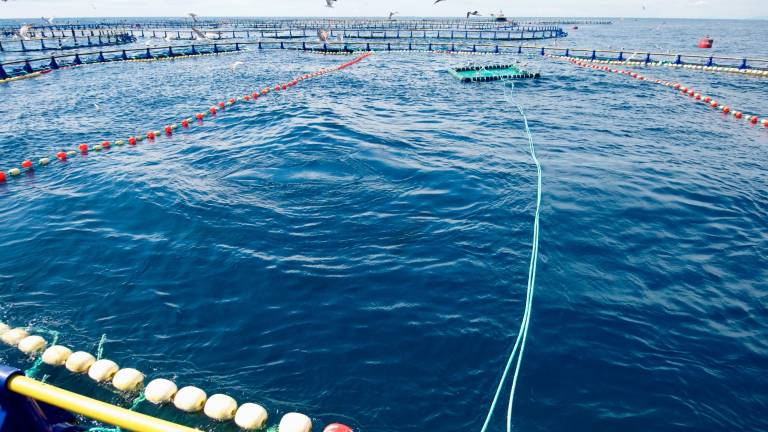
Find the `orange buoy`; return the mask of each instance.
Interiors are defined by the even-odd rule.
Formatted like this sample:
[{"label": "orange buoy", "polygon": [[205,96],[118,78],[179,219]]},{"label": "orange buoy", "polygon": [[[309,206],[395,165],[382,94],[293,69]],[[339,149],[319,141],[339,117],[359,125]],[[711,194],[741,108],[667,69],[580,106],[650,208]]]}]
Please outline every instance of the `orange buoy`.
[{"label": "orange buoy", "polygon": [[88,151],[88,145],[86,144],[80,144],[78,147],[81,152],[83,153],[87,153]]},{"label": "orange buoy", "polygon": [[338,423],[334,423],[326,426],[323,430],[323,432],[353,432],[353,430],[349,427],[343,424]]},{"label": "orange buoy", "polygon": [[730,108],[728,106],[724,106],[722,110],[726,114],[730,112]]},{"label": "orange buoy", "polygon": [[129,145],[135,145],[136,143],[136,138],[132,136],[128,138],[128,141]]},{"label": "orange buoy", "polygon": [[61,151],[56,154],[56,155],[58,159],[63,161],[67,159],[67,155],[66,152],[62,151]]},{"label": "orange buoy", "polygon": [[714,108],[717,108],[719,104],[715,101],[711,101],[710,105]]},{"label": "orange buoy", "polygon": [[243,98],[243,100],[248,101],[252,98],[248,95],[244,95]]},{"label": "orange buoy", "polygon": [[701,39],[700,39],[698,43],[698,47],[704,49],[708,49],[712,48],[713,44],[713,40],[711,37],[707,36]]}]

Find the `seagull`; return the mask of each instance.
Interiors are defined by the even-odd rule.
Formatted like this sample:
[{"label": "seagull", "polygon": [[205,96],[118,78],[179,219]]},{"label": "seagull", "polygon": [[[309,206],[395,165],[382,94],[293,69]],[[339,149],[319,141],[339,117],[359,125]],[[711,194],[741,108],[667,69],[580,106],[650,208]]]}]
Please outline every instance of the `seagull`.
[{"label": "seagull", "polygon": [[325,0],[326,2],[326,7],[333,8],[333,2],[338,1],[336,0]]},{"label": "seagull", "polygon": [[436,1],[432,4],[437,4],[441,2],[445,1],[447,0],[434,0]]},{"label": "seagull", "polygon": [[480,15],[478,11],[468,11],[466,15],[467,20],[470,16],[478,16]]},{"label": "seagull", "polygon": [[30,39],[27,35],[28,31],[33,27],[29,24],[25,24],[20,27],[20,28],[18,32],[20,38],[21,38],[25,40],[29,40]]},{"label": "seagull", "polygon": [[168,35],[167,34],[164,38],[165,41],[169,43],[171,43],[172,40],[170,36]]},{"label": "seagull", "polygon": [[323,29],[318,29],[317,32],[317,34],[319,41],[324,42],[328,40],[328,36],[329,36],[327,31]]},{"label": "seagull", "polygon": [[389,20],[392,20],[394,15],[398,14],[398,12],[389,12]]},{"label": "seagull", "polygon": [[41,19],[45,21],[50,25],[53,23],[54,17],[52,16],[50,17],[42,17]]},{"label": "seagull", "polygon": [[207,34],[202,33],[202,32],[193,26],[191,29],[194,34],[194,38],[198,40],[208,40],[209,38],[207,35]]},{"label": "seagull", "polygon": [[197,22],[197,17],[198,15],[194,13],[191,13],[191,12],[186,15],[190,16],[193,20],[193,22]]},{"label": "seagull", "polygon": [[243,62],[241,61],[236,61],[230,65],[230,69],[234,72],[237,67],[243,64]]}]

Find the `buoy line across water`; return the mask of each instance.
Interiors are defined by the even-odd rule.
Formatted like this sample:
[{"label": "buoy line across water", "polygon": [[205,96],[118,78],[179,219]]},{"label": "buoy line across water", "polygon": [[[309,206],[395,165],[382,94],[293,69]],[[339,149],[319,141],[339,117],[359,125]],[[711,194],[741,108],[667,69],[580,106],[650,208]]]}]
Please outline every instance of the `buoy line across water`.
[{"label": "buoy line across water", "polygon": [[505,96],[508,104],[516,107],[522,118],[530,156],[535,165],[537,173],[537,183],[532,241],[525,301],[524,312],[516,340],[507,361],[482,428],[480,432],[487,432],[498,402],[501,392],[507,381],[507,377],[513,364],[515,365],[508,402],[506,420],[506,432],[511,432],[511,421],[515,392],[523,357],[529,327],[535,284],[539,244],[539,221],[542,193],[542,169],[535,152],[535,148],[527,117],[523,108],[520,104],[513,102],[512,93],[514,89],[514,82],[508,81],[509,91],[505,90]]},{"label": "buoy line across water", "polygon": [[581,68],[592,69],[614,74],[625,75],[636,80],[660,85],[680,91],[682,95],[687,96],[727,115],[731,115],[734,119],[743,120],[748,123],[754,125],[762,124],[766,128],[768,128],[768,118],[761,118],[756,115],[747,114],[741,111],[736,110],[727,105],[722,104],[714,99],[680,83],[676,82],[650,78],[638,73],[622,69],[617,69],[606,66],[595,65],[577,58],[570,58],[558,56],[553,56],[553,58],[564,60],[569,62]]},{"label": "buoy line across water", "polygon": [[[20,327],[13,328],[0,321],[0,341],[9,346],[14,347],[30,357],[36,359],[35,364],[27,373],[35,373],[42,363],[54,367],[63,367],[72,373],[86,375],[96,383],[109,384],[122,394],[131,395],[138,395],[131,409],[135,409],[144,400],[156,405],[171,404],[181,411],[189,413],[198,413],[202,411],[211,420],[222,422],[232,421],[242,430],[260,430],[266,428],[269,418],[267,410],[259,404],[251,403],[238,404],[234,398],[224,394],[214,394],[210,396],[202,389],[192,386],[178,387],[173,381],[157,377],[145,385],[145,375],[139,370],[132,368],[122,368],[113,360],[102,358],[105,337],[100,341],[96,356],[86,351],[74,351],[63,345],[57,345],[58,333],[54,333],[54,338],[51,344],[42,336],[30,334],[26,328]],[[313,422],[309,416],[296,412],[290,412],[283,415],[277,427],[277,432],[311,432]],[[324,432],[352,432],[351,428],[340,423],[331,423],[324,428]],[[95,428],[91,431],[113,430],[102,428]]]},{"label": "buoy line across water", "polygon": [[69,158],[79,154],[85,155],[91,152],[98,152],[109,149],[113,146],[122,146],[126,144],[132,146],[145,139],[153,141],[164,136],[171,137],[179,128],[188,129],[194,125],[194,121],[202,122],[205,117],[211,117],[240,101],[255,101],[261,97],[268,95],[272,91],[284,91],[297,85],[302,81],[319,77],[329,73],[339,71],[356,64],[371,55],[371,52],[367,52],[354,59],[332,68],[323,68],[317,71],[296,77],[285,83],[277,84],[272,88],[268,86],[243,96],[230,98],[227,102],[221,101],[204,111],[199,112],[192,118],[184,118],[179,124],[171,124],[164,126],[162,130],[150,130],[145,136],[140,134],[129,137],[125,140],[117,140],[113,142],[106,140],[94,145],[82,144],[78,145],[76,149],[62,150],[56,153],[54,157],[46,156],[38,159],[36,164],[32,159],[27,159],[21,162],[21,168],[16,167],[9,169],[6,173],[0,170],[0,184],[6,182],[9,176],[16,177],[25,171],[31,171],[38,167],[48,166],[54,158],[65,163]]}]

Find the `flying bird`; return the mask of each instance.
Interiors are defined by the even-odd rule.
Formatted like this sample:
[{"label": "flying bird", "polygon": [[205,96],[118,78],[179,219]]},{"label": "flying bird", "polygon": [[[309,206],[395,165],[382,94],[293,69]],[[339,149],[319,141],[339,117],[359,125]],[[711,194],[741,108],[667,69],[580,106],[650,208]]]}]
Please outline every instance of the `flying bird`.
[{"label": "flying bird", "polygon": [[398,14],[398,12],[389,12],[389,20],[392,20],[394,15]]},{"label": "flying bird", "polygon": [[171,43],[172,39],[169,35],[166,35],[164,38],[165,41],[169,43]]},{"label": "flying bird", "polygon": [[191,29],[194,34],[194,38],[197,40],[208,40],[209,38],[208,36],[193,26]]},{"label": "flying bird", "polygon": [[317,34],[319,41],[324,42],[325,42],[328,40],[328,36],[329,36],[327,31],[323,29],[318,29],[317,32]]},{"label": "flying bird", "polygon": [[441,2],[445,1],[447,0],[434,0],[436,1],[432,4],[437,4]]},{"label": "flying bird", "polygon": [[333,8],[333,2],[338,1],[336,0],[326,0],[326,7]]},{"label": "flying bird", "polygon": [[28,36],[28,32],[32,27],[33,26],[29,24],[25,24],[20,27],[19,32],[18,30],[19,37],[25,40],[29,40],[30,39]]},{"label": "flying bird", "polygon": [[230,65],[230,69],[234,72],[237,67],[243,64],[243,62],[241,61],[236,61]]},{"label": "flying bird", "polygon": [[466,15],[467,20],[470,16],[478,16],[480,15],[478,11],[468,11]]},{"label": "flying bird", "polygon": [[54,17],[52,16],[50,17],[42,17],[41,19],[45,21],[50,25],[53,23]]},{"label": "flying bird", "polygon": [[186,15],[190,16],[193,20],[195,22],[197,22],[197,17],[198,15],[194,13],[192,13],[191,12]]}]

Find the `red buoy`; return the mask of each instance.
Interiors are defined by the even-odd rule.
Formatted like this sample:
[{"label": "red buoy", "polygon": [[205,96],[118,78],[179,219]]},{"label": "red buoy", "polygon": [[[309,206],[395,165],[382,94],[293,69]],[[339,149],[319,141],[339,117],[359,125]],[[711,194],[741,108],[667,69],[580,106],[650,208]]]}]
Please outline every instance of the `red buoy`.
[{"label": "red buoy", "polygon": [[88,145],[86,144],[80,144],[78,148],[83,153],[87,153],[88,151]]},{"label": "red buoy", "polygon": [[757,116],[752,116],[750,120],[750,123],[753,124],[757,124],[758,120]]},{"label": "red buoy", "polygon": [[32,168],[33,165],[31,161],[27,160],[26,160],[21,163],[22,168],[28,169]]},{"label": "red buoy", "polygon": [[219,102],[218,104],[219,108],[224,108],[226,104],[223,102]]},{"label": "red buoy", "polygon": [[59,151],[56,155],[58,159],[63,161],[67,159],[67,155],[66,152],[62,151],[60,153]]},{"label": "red buoy", "polygon": [[4,172],[0,171],[0,183],[2,183],[6,181],[6,174]]},{"label": "red buoy", "polygon": [[209,110],[211,114],[216,114],[217,110],[216,111],[216,107],[211,106]]},{"label": "red buoy", "polygon": [[135,145],[136,143],[136,138],[132,136],[128,138],[128,141],[129,145]]},{"label": "red buoy", "polygon": [[737,111],[737,112],[734,113],[734,117],[737,119],[741,119],[743,116],[743,114],[742,113]]},{"label": "red buoy", "polygon": [[719,104],[717,103],[719,102],[713,101],[709,104],[714,108],[717,108]]},{"label": "red buoy", "polygon": [[323,430],[323,432],[352,432],[353,430],[349,427],[343,424],[338,423],[334,423],[326,426]]},{"label": "red buoy", "polygon": [[280,85],[276,85],[274,88],[275,91],[280,91],[281,88]]},{"label": "red buoy", "polygon": [[229,101],[230,104],[234,104],[236,100],[234,98],[230,98]]},{"label": "red buoy", "polygon": [[727,114],[728,113],[730,112],[730,108],[728,106],[724,106],[722,111]]},{"label": "red buoy", "polygon": [[102,147],[106,148],[110,147],[110,142],[108,141],[103,141],[102,143]]},{"label": "red buoy", "polygon": [[762,122],[763,125],[767,128],[768,128],[768,119],[764,119]]},{"label": "red buoy", "polygon": [[171,126],[167,125],[169,126],[165,126],[164,130],[167,135],[171,135],[172,134],[172,130]]},{"label": "red buoy", "polygon": [[151,131],[147,133],[147,138],[151,140],[152,140],[156,137],[155,136],[154,132]]},{"label": "red buoy", "polygon": [[243,98],[243,100],[248,101],[252,98],[248,95],[244,95]]},{"label": "red buoy", "polygon": [[713,40],[711,37],[707,36],[701,39],[700,39],[698,43],[698,47],[704,49],[708,49],[712,48],[713,44]]},{"label": "red buoy", "polygon": [[252,95],[253,99],[257,99],[259,96],[259,92],[253,92]]},{"label": "red buoy", "polygon": [[197,113],[195,117],[197,118],[195,119],[202,121],[202,120],[204,116],[202,113]]},{"label": "red buoy", "polygon": [[189,124],[188,120],[185,119],[181,121],[181,123],[182,127],[186,128],[190,125]]}]

